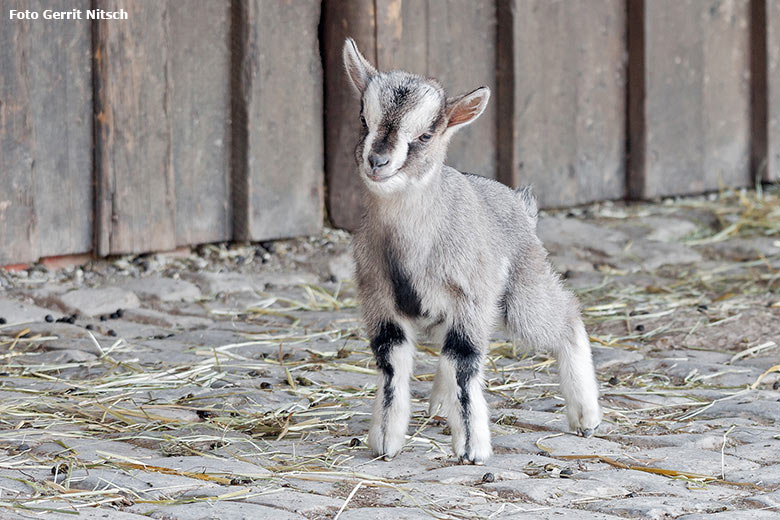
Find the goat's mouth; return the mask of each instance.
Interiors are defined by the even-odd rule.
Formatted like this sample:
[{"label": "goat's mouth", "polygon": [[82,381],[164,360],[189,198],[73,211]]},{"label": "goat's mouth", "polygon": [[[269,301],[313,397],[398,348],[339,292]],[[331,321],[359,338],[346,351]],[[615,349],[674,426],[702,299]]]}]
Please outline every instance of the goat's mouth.
[{"label": "goat's mouth", "polygon": [[384,182],[393,177],[399,172],[395,171],[394,172],[384,173],[367,172],[366,175],[371,181],[375,182],[380,183]]}]

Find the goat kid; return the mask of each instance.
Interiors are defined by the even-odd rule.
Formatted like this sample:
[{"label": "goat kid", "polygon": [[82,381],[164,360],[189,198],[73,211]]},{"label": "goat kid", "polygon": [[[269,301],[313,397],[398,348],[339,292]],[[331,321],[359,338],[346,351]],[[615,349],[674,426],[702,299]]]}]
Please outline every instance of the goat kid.
[{"label": "goat kid", "polygon": [[375,454],[388,460],[398,454],[405,442],[410,416],[409,380],[412,375],[416,333],[421,332],[443,344],[428,411],[446,415],[451,428],[453,450],[462,462],[481,464],[491,455],[488,407],[482,389],[482,368],[492,330],[501,321],[514,339],[527,346],[554,353],[560,366],[560,388],[565,398],[570,429],[590,437],[602,420],[590,346],[575,297],[566,290],[546,259],[547,254],[536,234],[536,204],[528,188],[515,191],[493,180],[460,172],[443,164],[448,144],[455,131],[476,119],[486,107],[491,92],[486,86],[450,99],[436,81],[401,71],[378,72],[360,53],[353,39],[347,39],[342,53],[347,73],[361,100],[361,132],[355,153],[359,174],[365,186],[365,214],[354,239],[357,284],[362,313],[380,373],[368,443]]}]

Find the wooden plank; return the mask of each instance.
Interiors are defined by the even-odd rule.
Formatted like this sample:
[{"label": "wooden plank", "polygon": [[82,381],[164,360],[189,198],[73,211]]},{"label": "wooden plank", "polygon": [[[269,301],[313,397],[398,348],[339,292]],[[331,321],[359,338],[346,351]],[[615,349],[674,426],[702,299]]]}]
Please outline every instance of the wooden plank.
[{"label": "wooden plank", "polygon": [[[26,58],[29,54],[31,22],[12,21],[4,17],[0,17],[0,111],[0,176],[4,188],[0,195],[0,265],[37,259],[37,223],[35,216],[33,177],[35,148],[29,86],[31,82]],[[22,1],[16,1],[13,6],[22,8]]]},{"label": "wooden plank", "polygon": [[767,44],[767,117],[768,125],[767,162],[764,177],[765,181],[780,181],[780,0],[766,0]]},{"label": "wooden plank", "polygon": [[203,2],[199,0],[168,0],[168,10],[170,75],[168,100],[171,113],[172,163],[175,185],[176,219],[176,244],[181,245],[229,240],[232,236],[232,216],[230,200],[229,153],[230,133],[230,2],[226,0]]},{"label": "wooden plank", "polygon": [[[654,0],[640,3],[643,10],[644,44],[643,101],[637,103],[640,116],[633,111],[629,117],[638,117],[644,123],[636,129],[632,124],[629,189],[632,196],[638,198],[693,193],[717,189],[721,183],[730,186],[750,185],[750,154],[749,15],[749,0],[725,0],[718,2],[704,2],[696,0]],[[635,144],[645,148],[635,155]]]},{"label": "wooden plank", "polygon": [[175,215],[176,209],[171,141],[172,129],[171,105],[167,96],[171,71],[168,26],[168,2],[121,2],[113,0],[97,0],[97,8],[113,11],[121,6],[128,14],[128,20],[96,22],[97,46],[95,53],[96,81],[96,140],[97,180],[96,207],[97,229],[96,233],[97,251],[101,255],[173,249],[175,245]]},{"label": "wooden plank", "polygon": [[376,63],[376,20],[374,3],[362,0],[322,0],[323,53],[325,108],[325,161],[328,189],[328,214],[333,224],[337,227],[353,230],[359,225],[361,214],[361,188],[354,157],[354,152],[360,128],[359,117],[359,101],[347,79],[342,60],[342,50],[346,37],[351,36],[364,54],[372,63]]},{"label": "wooden plank", "polygon": [[626,152],[627,178],[626,189],[630,197],[641,198],[644,194],[646,168],[646,152],[645,89],[646,85],[645,76],[646,65],[645,38],[645,15],[644,0],[628,0],[626,4],[627,8],[627,54],[628,58],[627,69],[627,148]]},{"label": "wooden plank", "polygon": [[490,87],[494,97],[478,120],[458,132],[451,142],[446,162],[458,170],[475,173],[496,179],[497,138],[496,67],[496,7],[494,1],[452,0],[428,0],[427,35],[427,75],[438,79],[452,96],[469,92],[482,85]]},{"label": "wooden plank", "polygon": [[283,3],[272,0],[251,0],[238,6],[239,12],[236,16],[242,49],[240,69],[242,73],[239,95],[242,115],[234,124],[244,125],[239,131],[242,135],[242,163],[234,173],[234,196],[237,239],[260,240],[319,233],[323,219],[323,202],[322,77],[318,37],[320,2],[299,2]]},{"label": "wooden plank", "polygon": [[750,53],[751,118],[750,137],[751,156],[750,161],[750,171],[755,181],[760,181],[762,176],[766,178],[769,173],[767,169],[768,163],[767,147],[768,131],[768,108],[767,47],[768,41],[766,11],[766,2],[762,0],[750,0],[750,33],[749,37]]},{"label": "wooden plank", "polygon": [[412,0],[375,0],[376,8],[376,60],[373,64],[381,70],[391,70],[400,69],[423,75],[428,74],[427,57],[428,29],[427,25],[428,5],[426,1]]},{"label": "wooden plank", "polygon": [[500,133],[501,178],[513,185],[532,184],[541,205],[545,207],[576,204],[605,199],[621,198],[625,192],[624,146],[625,136],[625,3],[619,0],[596,2],[585,0],[559,2],[517,0],[499,5],[501,21],[499,74],[510,86],[502,85]]},{"label": "wooden plank", "polygon": [[57,10],[89,7],[89,0],[58,1],[6,1],[4,15],[0,20],[0,154],[0,185],[5,186],[0,195],[0,264],[35,261],[38,257],[88,252],[92,247],[92,161],[91,33],[88,21],[51,22],[42,20],[9,20],[9,9],[41,11],[45,8]]}]

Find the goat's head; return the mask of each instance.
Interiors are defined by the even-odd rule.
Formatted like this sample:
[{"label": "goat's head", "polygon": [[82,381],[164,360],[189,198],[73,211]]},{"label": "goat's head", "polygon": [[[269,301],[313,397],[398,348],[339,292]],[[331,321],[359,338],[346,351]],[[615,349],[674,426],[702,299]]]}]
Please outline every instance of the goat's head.
[{"label": "goat's head", "polygon": [[424,185],[443,162],[449,141],[456,130],[476,119],[486,107],[490,94],[488,87],[481,87],[465,95],[449,98],[437,81],[402,71],[379,72],[362,56],[353,40],[349,37],[344,44],[343,57],[348,76],[361,99],[361,132],[355,155],[361,177],[372,192],[379,195],[389,195],[413,185]]}]

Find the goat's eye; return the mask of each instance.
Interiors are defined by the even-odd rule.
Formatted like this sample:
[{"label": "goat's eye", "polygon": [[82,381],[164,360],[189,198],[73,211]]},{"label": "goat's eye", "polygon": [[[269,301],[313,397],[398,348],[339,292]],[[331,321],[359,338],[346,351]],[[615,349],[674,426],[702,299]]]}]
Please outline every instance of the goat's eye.
[{"label": "goat's eye", "polygon": [[424,133],[418,137],[418,139],[419,141],[424,143],[430,141],[431,137],[432,139],[432,134],[430,133]]},{"label": "goat's eye", "polygon": [[361,125],[365,128],[367,128],[367,123],[365,117],[361,115],[360,118]]}]

